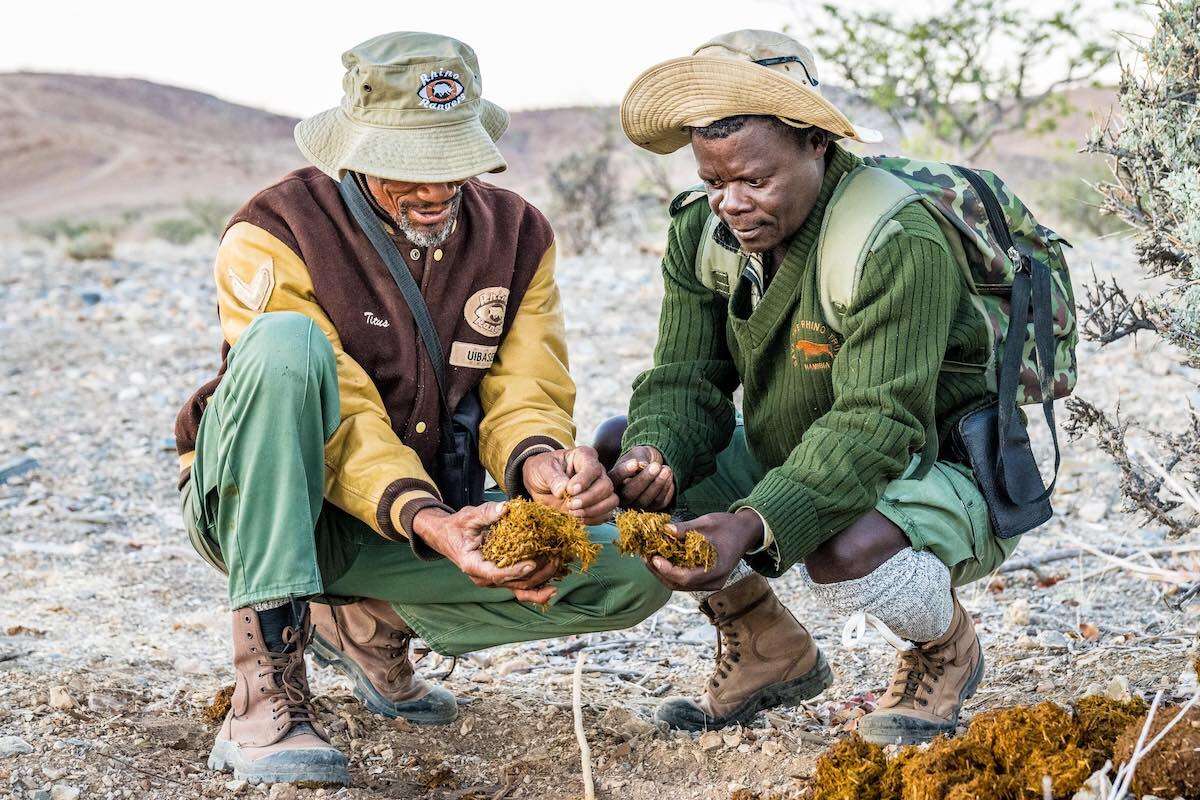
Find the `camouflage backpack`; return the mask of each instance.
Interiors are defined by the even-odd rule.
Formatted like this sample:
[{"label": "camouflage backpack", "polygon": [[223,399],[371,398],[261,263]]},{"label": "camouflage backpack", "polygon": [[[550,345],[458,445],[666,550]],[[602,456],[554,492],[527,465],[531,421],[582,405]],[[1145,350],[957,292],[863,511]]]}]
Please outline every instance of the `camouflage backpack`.
[{"label": "camouflage backpack", "polygon": [[[944,361],[942,371],[985,371],[990,389],[999,397],[999,437],[1004,442],[1016,405],[1041,404],[1054,441],[1057,474],[1059,456],[1052,401],[1070,395],[1077,379],[1076,348],[1078,340],[1073,291],[1061,245],[1070,243],[1037,222],[1023,203],[993,172],[898,157],[871,157],[842,178],[829,201],[818,242],[817,265],[821,307],[827,324],[841,333],[843,316],[852,298],[868,255],[902,229],[892,218],[901,207],[914,202],[924,203],[945,233],[955,259],[966,280],[977,311],[992,333],[988,363],[981,366]],[[696,276],[706,287],[726,295],[742,275],[761,281],[754,262],[717,237],[718,218],[710,213],[695,259]],[[673,214],[696,197],[694,188],[678,196],[672,204]],[[1048,497],[1054,486],[1053,480],[1041,498]]]}]

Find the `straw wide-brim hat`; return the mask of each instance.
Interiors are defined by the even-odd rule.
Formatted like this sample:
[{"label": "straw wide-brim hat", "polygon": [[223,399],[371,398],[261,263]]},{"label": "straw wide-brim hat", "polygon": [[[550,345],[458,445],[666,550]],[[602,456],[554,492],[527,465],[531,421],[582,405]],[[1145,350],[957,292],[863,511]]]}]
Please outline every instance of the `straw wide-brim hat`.
[{"label": "straw wide-brim hat", "polygon": [[506,169],[506,162],[495,144],[508,127],[509,116],[503,109],[482,97],[478,63],[472,48],[450,37],[421,33],[389,33],[372,39],[344,53],[343,99],[340,106],[299,121],[294,130],[295,141],[305,158],[337,181],[348,170],[387,179],[418,183],[454,181]]},{"label": "straw wide-brim hat", "polygon": [[745,30],[724,34],[697,48],[692,56],[672,59],[651,67],[636,78],[622,101],[620,114],[623,130],[632,142],[654,153],[668,154],[690,143],[689,128],[706,126],[726,117],[745,115],[774,116],[796,127],[818,126],[839,138],[847,138],[867,143],[883,139],[879,131],[853,124],[842,111],[821,94],[815,59],[810,50],[786,35],[767,31]]}]

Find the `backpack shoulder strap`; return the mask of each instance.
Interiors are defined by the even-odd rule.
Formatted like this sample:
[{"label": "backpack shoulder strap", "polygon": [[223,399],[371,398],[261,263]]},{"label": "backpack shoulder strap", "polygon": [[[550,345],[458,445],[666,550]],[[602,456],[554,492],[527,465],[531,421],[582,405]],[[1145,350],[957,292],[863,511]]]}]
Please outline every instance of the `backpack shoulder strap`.
[{"label": "backpack shoulder strap", "polygon": [[880,246],[902,228],[892,218],[901,207],[920,199],[920,194],[886,170],[866,165],[861,165],[842,178],[829,201],[818,240],[817,266],[821,308],[827,324],[838,333],[842,333],[842,319],[859,283],[864,263],[871,250]]},{"label": "backpack shoulder strap", "polygon": [[673,217],[677,216],[685,207],[701,197],[706,196],[706,192],[703,184],[698,184],[685,189],[674,197],[669,205],[669,215]]}]

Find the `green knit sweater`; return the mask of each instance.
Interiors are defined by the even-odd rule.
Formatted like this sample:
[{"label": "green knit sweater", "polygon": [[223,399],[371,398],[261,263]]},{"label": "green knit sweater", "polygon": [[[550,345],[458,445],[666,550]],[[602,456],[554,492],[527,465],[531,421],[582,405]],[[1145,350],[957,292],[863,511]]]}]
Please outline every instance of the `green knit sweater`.
[{"label": "green knit sweater", "polygon": [[774,553],[753,558],[753,567],[768,575],[779,575],[875,506],[887,482],[901,475],[914,455],[922,451],[929,423],[935,419],[942,434],[962,412],[981,404],[988,394],[983,374],[938,372],[943,359],[982,365],[987,359],[989,334],[977,315],[943,233],[924,206],[910,203],[893,217],[904,229],[868,256],[858,289],[843,318],[844,339],[824,325],[816,281],[815,246],[829,199],[839,180],[860,160],[834,144],[818,199],[758,303],[752,307],[749,280],[741,279],[728,299],[702,286],[694,271],[695,253],[709,210],[705,202],[693,202],[672,219],[663,269],[665,289],[653,366],[635,380],[624,446],[651,445],[660,450],[676,475],[678,493],[714,471],[714,456],[729,444],[735,422],[733,394],[740,383],[746,436],[752,454],[767,472],[751,493],[729,508],[752,507],[764,517],[775,537]]}]

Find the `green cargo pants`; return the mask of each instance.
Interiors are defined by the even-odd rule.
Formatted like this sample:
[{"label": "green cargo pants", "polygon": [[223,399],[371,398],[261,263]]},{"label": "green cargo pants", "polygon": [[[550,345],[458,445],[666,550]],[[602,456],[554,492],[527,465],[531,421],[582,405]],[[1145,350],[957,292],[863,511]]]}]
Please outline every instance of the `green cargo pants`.
[{"label": "green cargo pants", "polygon": [[[961,586],[983,578],[999,567],[1012,554],[1021,536],[1001,540],[993,534],[985,503],[969,468],[952,462],[937,462],[922,480],[910,478],[920,460],[915,458],[906,473],[886,486],[875,508],[904,532],[914,550],[929,550],[950,569],[953,586]],[[739,422],[729,446],[717,456],[715,473],[682,493],[679,511],[693,517],[727,509],[732,503],[747,496],[765,473],[749,451],[743,428]]]},{"label": "green cargo pants", "polygon": [[[263,314],[249,326],[229,355],[227,371],[205,410],[198,435],[195,460],[182,493],[183,515],[192,543],[206,560],[228,575],[231,608],[284,597],[331,599],[374,598],[388,601],[432,649],[445,655],[456,655],[500,644],[635,626],[663,605],[671,595],[637,558],[619,556],[614,546],[615,526],[605,525],[589,528],[591,538],[605,547],[587,574],[573,574],[562,580],[548,608],[518,602],[509,590],[477,587],[448,560],[419,561],[408,543],[387,541],[361,521],[323,500],[324,443],[339,423],[339,403],[334,353],[326,337],[307,316],[284,312]],[[504,499],[497,491],[490,499]]]}]

